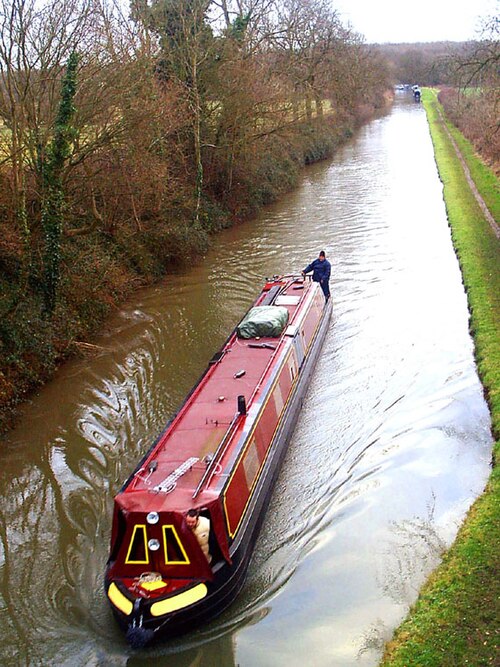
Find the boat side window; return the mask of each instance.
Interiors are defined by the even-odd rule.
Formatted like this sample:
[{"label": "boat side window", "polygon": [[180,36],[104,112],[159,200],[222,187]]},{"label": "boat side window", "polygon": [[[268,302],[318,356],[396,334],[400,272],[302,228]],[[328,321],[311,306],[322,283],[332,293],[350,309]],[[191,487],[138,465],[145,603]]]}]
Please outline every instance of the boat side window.
[{"label": "boat side window", "polygon": [[134,528],[125,561],[126,564],[149,564],[149,554],[147,548],[147,543],[146,526],[139,524],[134,526]]},{"label": "boat side window", "polygon": [[172,525],[165,525],[161,528],[163,529],[164,553],[165,561],[166,565],[181,564],[189,564],[190,562],[185,550],[174,526]]}]

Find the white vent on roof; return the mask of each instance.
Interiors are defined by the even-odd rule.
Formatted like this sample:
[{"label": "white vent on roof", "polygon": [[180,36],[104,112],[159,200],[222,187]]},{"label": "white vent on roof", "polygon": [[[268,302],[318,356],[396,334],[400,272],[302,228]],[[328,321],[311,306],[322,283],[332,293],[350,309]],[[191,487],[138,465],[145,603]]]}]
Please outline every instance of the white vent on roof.
[{"label": "white vent on roof", "polygon": [[274,305],[281,306],[288,306],[286,305],[294,306],[298,305],[300,301],[300,296],[295,296],[281,295],[276,298]]}]

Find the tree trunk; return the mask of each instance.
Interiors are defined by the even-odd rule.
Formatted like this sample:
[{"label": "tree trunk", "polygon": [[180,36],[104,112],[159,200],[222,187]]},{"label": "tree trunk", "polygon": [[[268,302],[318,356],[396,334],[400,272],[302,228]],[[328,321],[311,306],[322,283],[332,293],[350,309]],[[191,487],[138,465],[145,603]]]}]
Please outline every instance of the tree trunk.
[{"label": "tree trunk", "polygon": [[201,205],[201,201],[203,188],[203,168],[201,148],[201,107],[197,76],[197,70],[196,53],[193,54],[192,72],[193,76],[192,91],[194,119],[193,127],[194,135],[194,146],[196,174],[195,195],[195,212],[194,219],[195,225],[199,225],[199,221]]}]

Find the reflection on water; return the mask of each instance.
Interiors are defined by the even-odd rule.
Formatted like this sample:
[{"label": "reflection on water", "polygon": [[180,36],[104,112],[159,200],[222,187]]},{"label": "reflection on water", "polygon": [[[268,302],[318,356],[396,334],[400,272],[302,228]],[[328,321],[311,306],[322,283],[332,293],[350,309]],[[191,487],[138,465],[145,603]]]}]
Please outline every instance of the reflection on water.
[{"label": "reflection on water", "polygon": [[[71,363],[26,407],[21,425],[2,444],[0,480],[1,663],[39,665],[163,665],[180,666],[376,665],[383,644],[416,596],[419,587],[452,539],[466,510],[485,484],[491,448],[489,418],[475,371],[464,291],[451,243],[424,113],[418,105],[399,103],[391,115],[372,123],[330,163],[309,168],[300,188],[262,214],[253,224],[236,227],[217,237],[215,246],[197,267],[137,296],[135,302],[118,313],[98,342],[95,356]],[[301,269],[324,247],[332,262],[333,321],[275,491],[242,594],[224,615],[189,635],[138,653],[131,651],[116,628],[104,596],[102,580],[109,539],[112,498],[257,293],[265,275]]]},{"label": "reflection on water", "polygon": [[394,538],[385,542],[382,554],[384,567],[380,573],[380,582],[386,596],[398,604],[405,602],[409,606],[414,600],[429,571],[438,564],[442,555],[446,548],[446,542],[440,535],[435,523],[435,498],[433,504],[428,509],[428,515],[425,519],[418,517],[391,523],[390,528]]}]

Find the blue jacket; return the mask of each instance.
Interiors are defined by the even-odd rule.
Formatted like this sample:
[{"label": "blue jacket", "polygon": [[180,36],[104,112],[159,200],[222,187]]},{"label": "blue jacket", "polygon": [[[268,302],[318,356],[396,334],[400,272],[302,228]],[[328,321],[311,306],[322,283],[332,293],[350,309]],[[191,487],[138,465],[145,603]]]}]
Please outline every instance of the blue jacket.
[{"label": "blue jacket", "polygon": [[316,259],[304,269],[304,273],[308,273],[313,270],[313,281],[321,283],[328,283],[330,278],[331,268],[330,262],[326,258],[322,261]]}]

